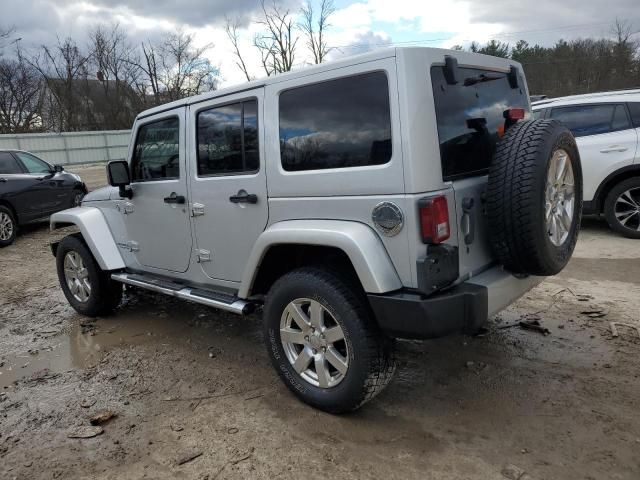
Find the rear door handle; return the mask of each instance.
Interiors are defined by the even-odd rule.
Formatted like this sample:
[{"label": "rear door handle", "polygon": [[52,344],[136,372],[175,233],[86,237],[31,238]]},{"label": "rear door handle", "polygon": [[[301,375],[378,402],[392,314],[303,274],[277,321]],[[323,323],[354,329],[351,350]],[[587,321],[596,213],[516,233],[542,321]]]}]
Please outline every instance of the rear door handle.
[{"label": "rear door handle", "polygon": [[170,204],[183,204],[187,201],[183,195],[178,195],[174,192],[172,192],[169,196],[164,198],[164,202]]},{"label": "rear door handle", "polygon": [[619,146],[614,145],[600,150],[601,153],[626,152],[629,149],[627,147]]},{"label": "rear door handle", "polygon": [[237,194],[229,197],[230,202],[235,203],[246,203],[255,204],[259,201],[257,195],[248,193],[244,190],[240,190]]}]

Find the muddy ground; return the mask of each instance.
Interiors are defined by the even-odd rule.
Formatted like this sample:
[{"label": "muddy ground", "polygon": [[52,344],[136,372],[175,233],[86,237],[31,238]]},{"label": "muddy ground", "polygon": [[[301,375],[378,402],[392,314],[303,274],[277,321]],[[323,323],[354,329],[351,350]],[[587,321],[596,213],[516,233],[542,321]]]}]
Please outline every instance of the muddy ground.
[{"label": "muddy ground", "polygon": [[[331,416],[302,405],[280,382],[270,365],[260,336],[260,317],[239,318],[149,293],[128,293],[123,306],[111,317],[92,320],[79,316],[68,305],[59,287],[48,243],[53,237],[44,224],[25,228],[15,244],[0,251],[0,478],[196,478],[270,478],[571,479],[640,479],[640,339],[637,332],[621,327],[617,338],[611,334],[610,321],[640,324],[640,242],[614,236],[600,221],[585,221],[574,259],[562,275],[550,278],[490,323],[487,334],[476,338],[457,336],[435,341],[398,343],[398,373],[386,391],[354,415]],[[96,438],[68,439],[75,427],[89,425],[89,416],[108,408],[117,414]],[[551,332],[546,335],[512,326],[521,319],[536,319]],[[102,167],[79,171],[93,187],[103,182]]]}]

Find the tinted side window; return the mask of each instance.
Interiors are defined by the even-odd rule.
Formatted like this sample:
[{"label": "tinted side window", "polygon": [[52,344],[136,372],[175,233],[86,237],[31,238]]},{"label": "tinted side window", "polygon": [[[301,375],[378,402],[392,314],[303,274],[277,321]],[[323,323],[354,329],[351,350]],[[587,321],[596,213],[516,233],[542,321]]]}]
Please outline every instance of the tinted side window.
[{"label": "tinted side window", "polygon": [[589,105],[571,106],[556,108],[552,108],[550,117],[558,120],[564,123],[572,132],[576,137],[601,134],[631,128],[623,105],[604,104],[602,105]]},{"label": "tinted side window", "polygon": [[385,164],[391,159],[391,123],[388,82],[385,72],[374,72],[295,88],[282,92],[280,96],[280,148],[282,165],[285,170],[293,171],[352,167]]},{"label": "tinted side window", "polygon": [[537,110],[532,112],[532,115],[534,119],[537,119],[544,118],[545,109],[540,109],[542,110]]},{"label": "tinted side window", "polygon": [[259,169],[258,133],[257,116],[257,100],[243,102],[217,107],[199,112],[197,118],[198,170],[198,175],[203,176],[209,175],[254,172]]},{"label": "tinted side window", "polygon": [[0,174],[13,174],[24,173],[21,167],[11,153],[4,152],[0,152]]},{"label": "tinted side window", "polygon": [[632,120],[634,127],[639,128],[640,128],[640,102],[635,102],[637,103],[629,103],[628,106],[631,114]]},{"label": "tinted side window", "polygon": [[47,163],[36,157],[27,153],[21,152],[16,152],[16,154],[26,169],[28,173],[32,173],[36,174],[43,173],[50,173],[51,167]]},{"label": "tinted side window", "polygon": [[131,167],[133,181],[146,181],[175,179],[179,178],[179,119],[174,117],[142,125],[138,130]]}]

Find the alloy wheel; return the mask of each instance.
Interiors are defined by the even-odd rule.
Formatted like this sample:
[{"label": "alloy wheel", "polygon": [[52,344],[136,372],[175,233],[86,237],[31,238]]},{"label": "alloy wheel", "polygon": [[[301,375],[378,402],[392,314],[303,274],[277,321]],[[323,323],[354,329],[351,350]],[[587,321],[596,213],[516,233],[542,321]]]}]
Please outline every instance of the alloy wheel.
[{"label": "alloy wheel", "polygon": [[317,387],[324,388],[330,388],[336,386],[344,379],[349,367],[349,350],[343,330],[339,324],[327,309],[318,301],[306,298],[292,300],[285,308],[280,320],[280,338],[287,359],[303,380]]},{"label": "alloy wheel", "polygon": [[575,184],[572,164],[568,153],[562,149],[557,149],[553,154],[549,164],[545,193],[545,220],[546,230],[550,240],[556,246],[562,246],[569,236],[573,221],[575,201]]},{"label": "alloy wheel", "polygon": [[84,303],[89,299],[92,287],[89,278],[89,273],[79,253],[72,251],[66,253],[64,260],[64,273],[66,282],[70,292],[77,301]]},{"label": "alloy wheel", "polygon": [[9,214],[5,212],[0,212],[0,240],[5,241],[9,240],[12,236],[14,231],[14,226],[13,221]]},{"label": "alloy wheel", "polygon": [[614,214],[617,220],[623,227],[631,230],[640,231],[640,187],[636,187],[625,191],[619,195],[615,202],[614,210]]}]

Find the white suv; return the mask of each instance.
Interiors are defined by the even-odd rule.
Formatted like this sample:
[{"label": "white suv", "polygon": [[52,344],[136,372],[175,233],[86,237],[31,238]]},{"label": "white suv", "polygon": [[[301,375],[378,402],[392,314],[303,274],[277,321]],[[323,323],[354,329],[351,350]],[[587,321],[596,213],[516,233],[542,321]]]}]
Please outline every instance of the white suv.
[{"label": "white suv", "polygon": [[81,231],[53,245],[61,287],[71,305],[80,313],[97,316],[115,308],[121,300],[124,283],[242,315],[262,309],[266,349],[283,382],[306,403],[334,413],[356,409],[383,389],[394,371],[393,337],[428,338],[459,331],[472,332],[547,276],[558,273],[568,262],[576,243],[581,213],[581,170],[578,150],[571,132],[557,120],[530,120],[527,86],[520,65],[508,60],[462,52],[420,48],[401,48],[380,51],[174,102],[139,114],[134,125],[128,160],[111,162],[107,169],[111,186],[89,193],[78,208],[52,215],[52,228],[73,224]]},{"label": "white suv", "polygon": [[563,97],[534,102],[532,107],[536,118],[560,120],[570,129],[576,138],[583,166],[584,184],[584,214],[603,214],[612,229],[630,238],[640,238],[640,89]]}]

